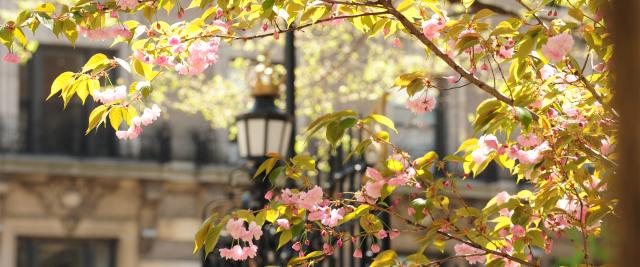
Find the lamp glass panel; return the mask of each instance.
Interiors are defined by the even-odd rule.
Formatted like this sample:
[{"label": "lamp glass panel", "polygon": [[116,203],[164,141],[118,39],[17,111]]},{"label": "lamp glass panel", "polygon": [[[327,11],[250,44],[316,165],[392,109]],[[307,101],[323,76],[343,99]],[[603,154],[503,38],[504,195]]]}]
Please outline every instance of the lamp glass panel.
[{"label": "lamp glass panel", "polygon": [[254,119],[248,119],[248,129],[247,133],[249,137],[249,142],[248,146],[249,150],[249,156],[256,157],[260,157],[266,154],[264,150],[265,148],[266,130],[265,132],[266,124],[266,119],[262,118],[256,118]]},{"label": "lamp glass panel", "polygon": [[271,119],[268,122],[267,145],[267,153],[272,152],[280,153],[281,149],[281,144],[283,136],[283,132],[285,127],[285,121],[281,120]]},{"label": "lamp glass panel", "polygon": [[288,152],[289,145],[292,133],[292,122],[290,121],[285,121],[284,133],[282,137],[282,141],[280,149],[280,154],[286,156]]},{"label": "lamp glass panel", "polygon": [[237,131],[238,129],[237,136],[238,146],[239,152],[241,157],[246,157],[248,154],[247,139],[247,135],[246,120],[240,120],[236,123],[237,127]]}]

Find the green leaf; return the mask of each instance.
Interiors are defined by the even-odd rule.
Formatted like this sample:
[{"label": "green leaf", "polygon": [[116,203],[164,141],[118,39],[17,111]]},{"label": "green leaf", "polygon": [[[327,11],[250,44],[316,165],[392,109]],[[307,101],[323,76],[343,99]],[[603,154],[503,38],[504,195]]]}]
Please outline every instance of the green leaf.
[{"label": "green leaf", "polygon": [[278,160],[277,158],[270,158],[266,160],[258,167],[258,169],[254,175],[253,178],[255,178],[264,172],[265,174],[269,174],[275,165]]},{"label": "green leaf", "polygon": [[521,107],[516,107],[517,116],[519,120],[524,126],[525,128],[529,128],[528,127],[533,120],[531,112],[525,108]]},{"label": "green leaf", "polygon": [[89,117],[89,121],[87,129],[85,135],[89,133],[92,129],[96,128],[103,119],[108,107],[104,105],[101,105],[97,107],[90,113]]},{"label": "green leaf", "polygon": [[489,17],[494,16],[496,13],[489,9],[482,9],[478,11],[473,15],[472,20],[474,20],[474,21]]},{"label": "green leaf", "polygon": [[112,127],[115,131],[118,131],[121,124],[123,120],[123,117],[121,109],[123,109],[120,107],[114,107],[109,111],[109,115],[110,123]]},{"label": "green leaf", "polygon": [[291,162],[295,165],[302,168],[304,170],[312,171],[315,170],[315,165],[316,163],[313,157],[303,154],[298,154],[291,159]]},{"label": "green leaf", "polygon": [[101,53],[99,53],[92,56],[83,67],[82,70],[83,73],[96,68],[103,64],[105,64],[108,60],[107,56]]},{"label": "green leaf", "polygon": [[217,244],[221,232],[229,218],[228,214],[214,227],[209,229],[209,230],[205,238],[205,252],[208,254],[212,252]]},{"label": "green leaf", "polygon": [[363,204],[359,206],[354,210],[343,217],[339,224],[342,224],[350,221],[351,220],[358,218],[369,212],[370,208],[370,206],[366,204]]},{"label": "green leaf", "polygon": [[277,249],[278,250],[283,246],[289,242],[292,238],[292,231],[290,230],[285,230],[280,234],[279,241]]},{"label": "green leaf", "polygon": [[274,169],[268,174],[267,178],[271,185],[275,185],[275,181],[280,174],[281,174],[284,168],[284,166],[279,166]]},{"label": "green leaf", "polygon": [[476,0],[462,0],[463,6],[468,9],[469,8],[470,8],[475,1]]},{"label": "green leaf", "polygon": [[393,121],[387,117],[383,115],[375,114],[370,114],[372,115],[368,116],[378,123],[383,125],[394,131],[397,135],[398,132],[397,129],[396,129]]},{"label": "green leaf", "polygon": [[266,11],[272,10],[272,8],[274,4],[275,1],[273,0],[264,0],[262,4],[262,8],[265,12]]},{"label": "green leaf", "polygon": [[416,264],[425,265],[429,264],[430,262],[426,256],[422,254],[414,253],[416,254],[412,254],[406,257],[406,260]]},{"label": "green leaf", "polygon": [[194,254],[198,252],[203,244],[204,244],[206,236],[209,231],[210,227],[212,223],[211,218],[207,218],[200,227],[198,231],[196,233],[194,239],[194,244],[195,242],[193,253]]},{"label": "green leaf", "polygon": [[66,37],[70,41],[71,45],[75,47],[75,41],[76,41],[78,37],[78,33],[76,24],[72,21],[72,20],[68,19],[63,22],[63,32]]},{"label": "green leaf", "polygon": [[47,100],[59,92],[64,88],[70,85],[70,84],[73,80],[73,77],[75,73],[71,72],[63,72],[54,80],[51,86],[51,91],[48,97],[47,96]]},{"label": "green leaf", "polygon": [[397,257],[397,253],[395,251],[391,250],[388,250],[381,252],[376,256],[374,260],[371,264],[370,267],[384,267],[393,266]]}]

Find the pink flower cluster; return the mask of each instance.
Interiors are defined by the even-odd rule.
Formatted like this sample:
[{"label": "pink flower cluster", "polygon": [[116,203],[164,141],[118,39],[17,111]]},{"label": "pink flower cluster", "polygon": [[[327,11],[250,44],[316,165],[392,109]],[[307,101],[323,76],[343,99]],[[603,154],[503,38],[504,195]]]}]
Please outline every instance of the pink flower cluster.
[{"label": "pink flower cluster", "polygon": [[442,17],[438,14],[434,14],[429,20],[423,21],[422,25],[422,29],[424,36],[431,40],[440,36],[440,32],[444,29],[445,25],[448,20],[447,16]]},{"label": "pink flower cluster", "polygon": [[79,34],[88,39],[100,41],[113,39],[117,37],[122,37],[126,39],[131,38],[131,32],[123,26],[117,25],[109,28],[89,29],[78,25],[78,30]]},{"label": "pink flower cluster", "polygon": [[417,115],[420,114],[433,111],[435,107],[437,102],[434,93],[429,90],[428,91],[413,96],[408,99],[406,104],[407,108]]},{"label": "pink flower cluster", "polygon": [[549,59],[553,62],[561,61],[571,50],[574,44],[573,37],[568,33],[562,33],[549,38],[546,44],[542,46],[541,51],[544,56]]},{"label": "pink flower cluster", "polygon": [[[462,243],[454,245],[454,249],[456,256],[464,256],[466,257],[463,257],[470,263],[468,264],[483,263],[487,260],[485,255],[478,255],[481,254],[485,254],[485,251],[482,250],[468,245],[463,243]],[[464,255],[469,255],[471,256],[466,256]]]},{"label": "pink flower cluster", "polygon": [[112,89],[108,89],[103,91],[95,90],[92,93],[93,99],[98,102],[100,102],[106,104],[114,102],[125,99],[127,96],[127,87],[123,85],[119,85]]},{"label": "pink flower cluster", "polygon": [[253,244],[253,240],[259,240],[263,234],[261,227],[254,222],[249,223],[248,227],[245,227],[244,221],[240,219],[230,219],[226,225],[226,231],[231,235],[233,239],[243,241],[247,243],[247,246],[243,247],[238,244],[230,248],[220,248],[219,251],[222,258],[238,261],[242,261],[256,256],[258,247]]},{"label": "pink flower cluster", "polygon": [[550,150],[549,145],[547,141],[541,142],[538,137],[531,133],[527,135],[521,135],[517,138],[518,144],[522,147],[530,147],[529,151],[521,149],[518,145],[513,145],[510,149],[508,155],[510,158],[519,160],[520,163],[525,164],[535,164],[539,162],[543,157],[543,152]]},{"label": "pink flower cluster", "polygon": [[500,146],[495,135],[490,134],[484,135],[479,138],[478,143],[478,148],[473,151],[471,155],[472,155],[473,161],[477,164],[482,164],[488,157],[490,153],[500,150],[499,153],[500,154],[504,153],[504,148]]},{"label": "pink flower cluster", "polygon": [[125,131],[117,131],[116,135],[118,139],[127,139],[131,140],[137,138],[142,132],[142,126],[147,126],[149,125],[159,118],[161,111],[159,107],[154,104],[151,109],[145,108],[141,116],[137,116],[131,119],[131,124],[129,128]]},{"label": "pink flower cluster", "polygon": [[[279,197],[285,204],[294,206],[299,209],[304,209],[308,211],[307,219],[311,221],[319,221],[324,225],[328,227],[336,227],[343,218],[346,213],[345,208],[331,208],[328,204],[328,202],[323,199],[323,192],[321,188],[317,186],[305,192],[303,191],[295,193],[288,189],[284,189]],[[281,227],[283,226],[279,220],[278,223]]]},{"label": "pink flower cluster", "polygon": [[[478,141],[478,147],[471,153],[474,163],[481,164],[485,161],[492,152],[496,152],[500,155],[503,155],[508,150],[508,154],[509,158],[516,160],[523,164],[529,164],[527,165],[538,163],[543,157],[543,152],[550,150],[548,142],[543,142],[534,134],[531,133],[527,135],[521,135],[517,137],[518,144],[514,144],[510,148],[506,145],[500,145],[494,135],[489,134],[480,137]],[[528,151],[520,148],[529,147]]]},{"label": "pink flower cluster", "polygon": [[369,179],[365,184],[362,191],[356,192],[355,196],[357,201],[364,203],[375,203],[382,195],[381,191],[384,185],[395,186],[402,186],[407,185],[416,174],[416,170],[412,167],[409,164],[406,160],[397,158],[402,157],[398,154],[395,154],[390,157],[398,159],[403,165],[403,169],[395,174],[395,177],[387,178],[382,175],[377,169],[369,167],[366,169],[365,174]]},{"label": "pink flower cluster", "polygon": [[20,58],[19,56],[15,54],[10,52],[10,53],[5,54],[5,55],[2,60],[5,62],[15,64],[19,63],[21,59]]},{"label": "pink flower cluster", "polygon": [[175,67],[176,71],[183,75],[196,75],[201,73],[208,67],[216,62],[218,57],[217,52],[218,52],[219,44],[220,43],[219,38],[215,38],[207,42],[200,40],[196,41],[190,45],[188,49],[190,55],[181,63],[176,64]]},{"label": "pink flower cluster", "polygon": [[116,2],[119,8],[124,9],[131,9],[131,10],[135,9],[138,5],[139,4],[138,0],[117,0],[117,2]]}]

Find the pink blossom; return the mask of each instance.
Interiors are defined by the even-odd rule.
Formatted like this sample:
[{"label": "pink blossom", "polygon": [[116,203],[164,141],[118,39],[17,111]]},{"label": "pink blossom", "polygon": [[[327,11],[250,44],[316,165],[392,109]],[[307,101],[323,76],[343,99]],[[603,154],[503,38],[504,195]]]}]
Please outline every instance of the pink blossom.
[{"label": "pink blossom", "polygon": [[295,251],[300,251],[302,246],[301,247],[301,243],[300,242],[296,242],[292,245],[292,249]]},{"label": "pink blossom", "polygon": [[496,195],[496,201],[497,205],[501,205],[507,202],[510,198],[511,197],[510,194],[505,191],[502,191]]},{"label": "pink blossom", "polygon": [[379,181],[384,179],[384,178],[380,172],[376,169],[368,166],[365,172],[366,176],[370,178],[374,181]]},{"label": "pink blossom", "polygon": [[488,157],[488,151],[478,148],[479,149],[475,149],[471,154],[474,163],[475,163],[479,165],[483,163]]},{"label": "pink blossom", "polygon": [[502,216],[506,217],[510,217],[512,216],[512,212],[507,208],[503,208],[499,210],[499,215]]},{"label": "pink blossom", "polygon": [[325,216],[322,218],[321,223],[329,227],[333,227],[337,226],[339,222],[343,219],[342,209],[331,209],[329,213],[325,213]]},{"label": "pink blossom", "polygon": [[436,99],[434,95],[428,92],[427,93],[423,93],[409,98],[406,104],[407,108],[417,115],[420,114],[433,111],[436,105]]},{"label": "pink blossom", "polygon": [[168,44],[171,46],[176,46],[182,43],[181,40],[182,39],[178,36],[173,36],[168,39]]},{"label": "pink blossom", "polygon": [[323,246],[323,251],[325,255],[332,255],[334,251],[334,248],[330,245],[328,243],[324,243]]},{"label": "pink blossom", "polygon": [[225,230],[235,239],[240,239],[244,234],[246,230],[244,226],[244,221],[239,219],[231,219],[227,221]]},{"label": "pink blossom", "polygon": [[528,147],[540,145],[540,141],[536,135],[532,133],[530,133],[526,135],[519,135],[516,140],[522,146]]},{"label": "pink blossom", "polygon": [[600,151],[602,155],[607,156],[614,151],[615,146],[610,143],[608,139],[603,139],[602,138],[601,143]]},{"label": "pink blossom", "polygon": [[280,32],[276,31],[277,32],[274,32],[273,36],[275,40],[279,40]]},{"label": "pink blossom", "polygon": [[512,228],[512,232],[514,240],[520,239],[520,238],[524,237],[526,233],[524,227],[523,227],[519,225],[514,225]]},{"label": "pink blossom", "polygon": [[448,82],[453,84],[458,82],[459,78],[458,80],[457,76],[453,75],[448,76],[444,77],[446,78]]},{"label": "pink blossom", "polygon": [[3,58],[3,61],[9,63],[16,64],[20,62],[20,58],[19,56],[15,54],[10,52],[11,53],[7,53]]},{"label": "pink blossom", "polygon": [[383,239],[387,237],[388,236],[386,231],[385,230],[380,230],[377,234],[377,236],[379,239]]},{"label": "pink blossom", "polygon": [[138,137],[142,132],[142,128],[138,126],[134,125],[132,125],[125,131],[117,131],[116,134],[117,138],[126,140],[127,139],[132,140]]},{"label": "pink blossom", "polygon": [[478,141],[480,147],[484,150],[490,151],[494,151],[498,149],[499,144],[497,139],[495,135],[491,134],[487,134],[480,137]]},{"label": "pink blossom", "polygon": [[[259,240],[263,234],[262,229],[256,222],[252,222],[249,224],[248,231],[251,235],[252,235],[253,239]],[[246,239],[245,241],[247,241]]]},{"label": "pink blossom", "polygon": [[367,195],[375,199],[381,197],[381,190],[385,183],[384,181],[379,181],[375,182],[369,182],[365,184],[364,188]]},{"label": "pink blossom", "polygon": [[389,237],[390,239],[394,239],[398,237],[400,235],[400,231],[397,229],[392,229],[392,230],[387,233],[389,233]]},{"label": "pink blossom", "polygon": [[92,92],[93,97],[95,101],[100,102],[106,104],[122,100],[127,97],[127,88],[123,84],[112,89],[108,89],[103,91],[100,91],[96,90]]},{"label": "pink blossom", "polygon": [[370,248],[373,253],[377,253],[380,252],[381,248],[380,247],[377,243],[373,243],[375,244],[372,244]]},{"label": "pink blossom", "polygon": [[550,65],[546,64],[544,66],[540,68],[540,75],[543,80],[546,80],[556,75],[557,73],[556,69]]},{"label": "pink blossom", "polygon": [[131,10],[135,9],[138,5],[139,4],[138,0],[117,0],[117,2],[116,2],[119,8],[124,9],[131,9]]},{"label": "pink blossom", "polygon": [[271,200],[273,197],[273,192],[271,191],[269,191],[265,194],[264,198],[267,200]]},{"label": "pink blossom", "polygon": [[606,65],[603,63],[599,63],[594,66],[593,67],[592,69],[596,72],[601,73],[607,70],[608,69]]},{"label": "pink blossom", "polygon": [[469,246],[469,245],[460,243],[462,244],[457,244],[454,246],[454,250],[457,256],[471,255],[475,255],[476,256],[466,256],[465,259],[470,263],[468,264],[484,263],[486,259],[486,256],[482,255],[476,255],[477,254],[482,254],[486,253],[483,250]]},{"label": "pink blossom", "polygon": [[498,52],[498,57],[502,59],[509,59],[513,57],[514,53],[514,49],[513,47],[501,46]]},{"label": "pink blossom", "polygon": [[216,17],[218,17],[218,18],[222,16],[223,14],[223,10],[220,8],[218,8],[216,12]]},{"label": "pink blossom", "polygon": [[408,215],[411,217],[413,217],[416,213],[415,209],[413,207],[409,207],[407,210]]},{"label": "pink blossom", "polygon": [[396,48],[402,47],[401,46],[401,42],[399,38],[395,38],[392,42],[392,46]]},{"label": "pink blossom", "polygon": [[482,71],[486,71],[489,70],[489,67],[486,63],[482,65],[481,66],[480,70]]},{"label": "pink blossom", "polygon": [[355,258],[361,258],[363,257],[362,252],[363,251],[359,248],[356,248],[353,254],[354,259]]},{"label": "pink blossom", "polygon": [[434,14],[431,19],[427,20],[428,21],[423,21],[422,25],[422,29],[424,36],[431,40],[440,36],[440,31],[442,31],[443,30],[448,19],[446,17],[442,17],[438,16],[440,15]]},{"label": "pink blossom", "polygon": [[542,46],[541,51],[544,56],[549,59],[553,62],[556,62],[562,60],[566,54],[570,52],[574,44],[573,37],[568,33],[562,33],[555,36],[549,38],[546,44]]},{"label": "pink blossom", "polygon": [[281,219],[277,219],[276,222],[280,227],[286,230],[290,229],[290,225],[288,220],[283,218]]}]

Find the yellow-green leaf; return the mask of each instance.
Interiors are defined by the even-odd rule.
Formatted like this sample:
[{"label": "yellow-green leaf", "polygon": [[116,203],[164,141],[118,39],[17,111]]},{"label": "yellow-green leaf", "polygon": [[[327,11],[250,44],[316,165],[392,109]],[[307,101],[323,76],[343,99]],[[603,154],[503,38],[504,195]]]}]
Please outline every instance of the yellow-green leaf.
[{"label": "yellow-green leaf", "polygon": [[104,105],[101,105],[97,107],[90,113],[88,126],[85,134],[88,134],[92,129],[96,128],[103,119],[108,107]]},{"label": "yellow-green leaf", "polygon": [[82,70],[83,73],[88,71],[94,69],[102,64],[106,63],[107,59],[108,60],[107,56],[101,53],[99,53],[92,56],[83,67]]},{"label": "yellow-green leaf", "polygon": [[396,134],[398,133],[397,129],[396,129],[393,121],[387,117],[383,115],[375,114],[371,114],[369,117],[380,124],[381,124],[389,128],[395,132]]},{"label": "yellow-green leaf", "polygon": [[381,252],[376,256],[374,260],[371,264],[370,267],[382,267],[393,266],[397,257],[397,253],[395,251],[391,250],[388,250]]},{"label": "yellow-green leaf", "polygon": [[58,76],[53,82],[51,87],[51,91],[48,97],[47,96],[47,100],[59,92],[64,88],[70,85],[70,83],[73,81],[73,77],[74,73],[72,72],[64,72]]}]

